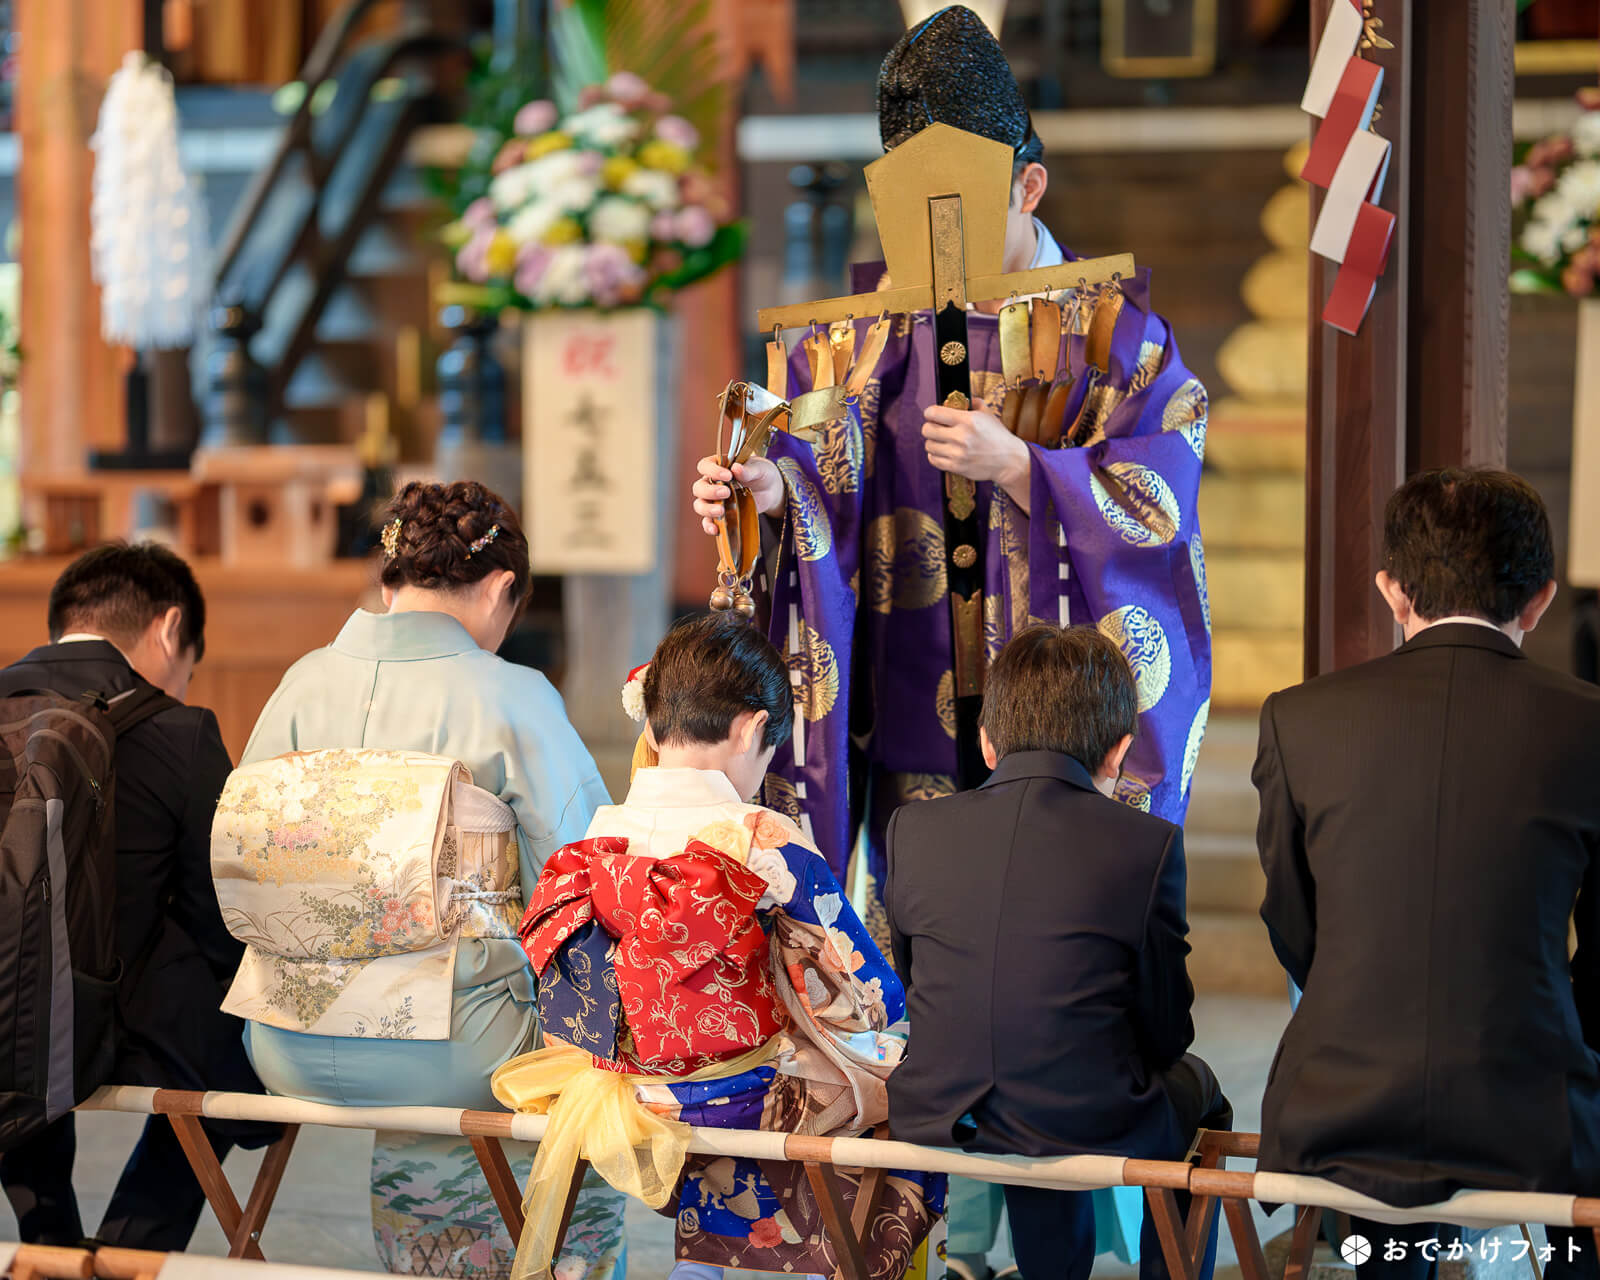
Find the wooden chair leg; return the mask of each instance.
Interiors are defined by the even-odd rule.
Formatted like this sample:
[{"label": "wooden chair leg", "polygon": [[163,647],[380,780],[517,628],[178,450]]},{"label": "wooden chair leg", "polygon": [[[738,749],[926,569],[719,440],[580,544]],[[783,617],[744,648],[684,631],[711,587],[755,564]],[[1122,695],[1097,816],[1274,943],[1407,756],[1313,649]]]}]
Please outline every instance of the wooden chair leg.
[{"label": "wooden chair leg", "polygon": [[[500,1140],[492,1137],[474,1136],[470,1139],[473,1150],[514,1245],[521,1240],[525,1222],[520,1191]],[[569,1217],[575,1200],[575,1191],[569,1198],[567,1213]]]},{"label": "wooden chair leg", "polygon": [[1269,1280],[1267,1266],[1259,1236],[1250,1209],[1250,1201],[1228,1198],[1223,1201],[1223,1206],[1238,1258],[1243,1280]]},{"label": "wooden chair leg", "polygon": [[553,1245],[553,1258],[559,1258],[582,1185],[590,1167],[588,1160],[580,1159],[576,1165]]},{"label": "wooden chair leg", "polygon": [[260,1236],[272,1207],[300,1128],[299,1124],[285,1125],[282,1135],[269,1145],[236,1230],[230,1234],[229,1258],[243,1258],[251,1244],[259,1246]]},{"label": "wooden chair leg", "polygon": [[1322,1210],[1314,1205],[1298,1209],[1290,1250],[1285,1269],[1284,1280],[1308,1280],[1312,1257],[1321,1222]]},{"label": "wooden chair leg", "polygon": [[1191,1200],[1186,1229],[1185,1247],[1197,1274],[1212,1230],[1216,1220],[1217,1197],[1195,1195]]},{"label": "wooden chair leg", "polygon": [[872,1168],[864,1170],[857,1193],[851,1219],[852,1232],[865,1250],[872,1223],[888,1170],[881,1168]]},{"label": "wooden chair leg", "polygon": [[[232,1242],[242,1219],[242,1211],[197,1116],[185,1114],[168,1113],[168,1118],[195,1175],[226,1237]],[[258,1243],[246,1238],[244,1250],[239,1256],[255,1260],[265,1260]]]},{"label": "wooden chair leg", "polygon": [[1195,1280],[1195,1266],[1189,1250],[1183,1223],[1179,1213],[1174,1192],[1170,1188],[1146,1187],[1146,1199],[1170,1275],[1177,1280]]},{"label": "wooden chair leg", "polygon": [[838,1262],[835,1275],[843,1280],[869,1280],[869,1273],[860,1241],[852,1229],[852,1224],[846,1213],[843,1198],[828,1169],[818,1161],[804,1161],[806,1174],[819,1208],[828,1237],[833,1243]]}]

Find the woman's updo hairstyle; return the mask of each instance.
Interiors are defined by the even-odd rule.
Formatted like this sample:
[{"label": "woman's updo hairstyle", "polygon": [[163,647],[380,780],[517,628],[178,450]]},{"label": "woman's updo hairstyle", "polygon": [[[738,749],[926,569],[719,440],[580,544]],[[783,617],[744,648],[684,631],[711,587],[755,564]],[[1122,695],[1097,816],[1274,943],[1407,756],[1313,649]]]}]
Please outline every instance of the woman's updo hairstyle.
[{"label": "woman's updo hairstyle", "polygon": [[757,628],[734,612],[701,614],[678,623],[660,643],[644,676],[645,712],[657,744],[724,742],[740,713],[767,711],[763,746],[780,746],[791,737],[795,697],[783,656]]},{"label": "woman's updo hairstyle", "polygon": [[386,508],[379,528],[383,559],[380,578],[383,585],[392,589],[406,586],[446,592],[467,587],[496,572],[508,570],[514,575],[509,597],[519,606],[527,600],[531,573],[527,541],[516,515],[501,498],[476,481],[433,484],[413,481],[405,485]]}]

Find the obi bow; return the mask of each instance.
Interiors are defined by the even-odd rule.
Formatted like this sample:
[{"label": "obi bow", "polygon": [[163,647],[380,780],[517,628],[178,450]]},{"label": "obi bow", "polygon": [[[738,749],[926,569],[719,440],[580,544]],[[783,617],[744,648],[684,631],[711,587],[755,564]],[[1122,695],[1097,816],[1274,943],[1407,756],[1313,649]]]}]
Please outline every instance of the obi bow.
[{"label": "obi bow", "polygon": [[632,1055],[624,1055],[611,1036],[602,1054],[632,1069],[681,1074],[709,1060],[757,1048],[787,1024],[771,978],[768,938],[754,912],[768,885],[762,876],[707,844],[692,840],[681,854],[661,859],[629,855],[627,839],[601,837],[566,846],[551,856],[534,890],[518,934],[542,986],[557,979],[568,943],[599,942],[615,974],[622,1018],[632,1038]]}]

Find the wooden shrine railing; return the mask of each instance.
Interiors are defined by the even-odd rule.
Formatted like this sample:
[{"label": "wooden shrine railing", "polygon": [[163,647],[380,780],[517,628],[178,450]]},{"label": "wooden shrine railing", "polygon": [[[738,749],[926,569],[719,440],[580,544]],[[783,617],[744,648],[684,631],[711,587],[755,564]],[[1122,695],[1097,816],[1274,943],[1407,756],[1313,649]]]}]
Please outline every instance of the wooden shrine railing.
[{"label": "wooden shrine railing", "polygon": [[[1305,1280],[1324,1209],[1388,1223],[1441,1223],[1477,1227],[1519,1223],[1591,1229],[1600,1250],[1600,1200],[1540,1193],[1465,1191],[1439,1204],[1397,1209],[1323,1179],[1225,1168],[1227,1159],[1253,1159],[1260,1143],[1257,1134],[1201,1132],[1188,1161],[1157,1161],[1090,1155],[1030,1159],[924,1147],[880,1138],[829,1138],[739,1129],[694,1128],[689,1149],[693,1153],[802,1164],[815,1194],[844,1280],[867,1280],[861,1240],[886,1170],[905,1169],[951,1174],[993,1183],[1077,1190],[1133,1185],[1142,1188],[1174,1280],[1194,1280],[1220,1204],[1237,1249],[1244,1280],[1270,1280],[1249,1202],[1298,1205],[1285,1280]],[[501,1144],[504,1139],[538,1143],[547,1123],[542,1116],[436,1107],[359,1108],[322,1105],[281,1097],[110,1086],[99,1091],[78,1109],[167,1115],[230,1242],[230,1257],[261,1258],[260,1237],[302,1124],[468,1137],[513,1241],[523,1226],[521,1194]],[[203,1118],[284,1123],[284,1133],[269,1149],[242,1209],[198,1123]],[[851,1216],[833,1174],[840,1168],[868,1170]],[[569,1191],[563,1237],[586,1166],[580,1164]],[[1192,1195],[1187,1218],[1178,1212],[1178,1192]]]}]

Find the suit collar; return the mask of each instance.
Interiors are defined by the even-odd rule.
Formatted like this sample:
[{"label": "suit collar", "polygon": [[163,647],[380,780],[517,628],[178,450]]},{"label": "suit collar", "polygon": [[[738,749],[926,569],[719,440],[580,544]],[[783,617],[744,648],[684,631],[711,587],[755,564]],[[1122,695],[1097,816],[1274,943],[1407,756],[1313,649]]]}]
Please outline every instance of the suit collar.
[{"label": "suit collar", "polygon": [[1467,647],[1488,650],[1508,657],[1521,659],[1527,657],[1522,649],[1502,631],[1471,623],[1444,623],[1426,628],[1400,647],[1396,652],[1404,653],[1436,647]]},{"label": "suit collar", "polygon": [[19,659],[19,663],[56,665],[64,663],[90,663],[98,665],[111,665],[132,671],[131,665],[124,654],[110,642],[102,639],[95,639],[40,645]]},{"label": "suit collar", "polygon": [[984,786],[988,786],[1030,778],[1053,778],[1098,794],[1089,771],[1075,758],[1060,752],[1037,750],[1011,753],[1002,758]]}]

